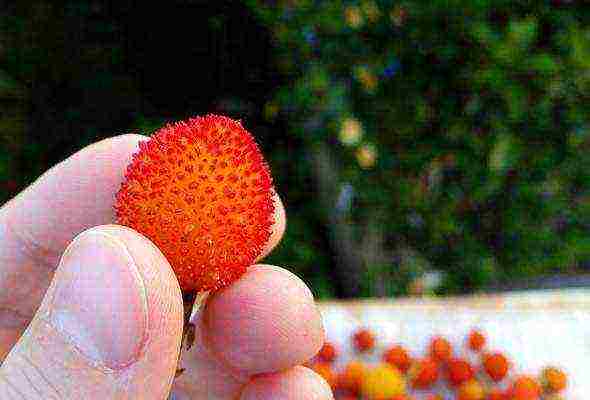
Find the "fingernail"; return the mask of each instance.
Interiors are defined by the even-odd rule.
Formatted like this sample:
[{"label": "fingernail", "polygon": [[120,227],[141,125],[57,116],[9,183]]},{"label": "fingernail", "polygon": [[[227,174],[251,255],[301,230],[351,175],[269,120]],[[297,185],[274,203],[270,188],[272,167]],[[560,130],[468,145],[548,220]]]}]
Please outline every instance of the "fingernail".
[{"label": "fingernail", "polygon": [[83,354],[96,363],[112,369],[120,369],[126,367],[137,359],[146,335],[147,325],[147,304],[144,284],[132,257],[123,243],[116,238],[106,234],[90,231],[79,236],[67,249],[56,274],[55,288],[48,312],[50,324],[63,335]]}]

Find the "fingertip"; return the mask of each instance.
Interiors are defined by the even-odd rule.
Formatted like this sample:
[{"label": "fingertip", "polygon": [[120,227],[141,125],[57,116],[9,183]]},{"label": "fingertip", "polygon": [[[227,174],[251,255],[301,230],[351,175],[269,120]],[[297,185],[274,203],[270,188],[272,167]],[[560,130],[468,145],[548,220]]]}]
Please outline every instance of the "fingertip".
[{"label": "fingertip", "polygon": [[329,400],[334,398],[332,392],[326,381],[313,371],[305,367],[298,366],[286,371],[258,376],[251,380],[243,389],[241,393],[240,400],[275,400],[279,399],[284,400]]},{"label": "fingertip", "polygon": [[214,353],[230,367],[250,375],[283,370],[305,362],[316,354],[324,341],[324,330],[321,316],[308,287],[295,275],[279,267],[264,265],[257,265],[250,268],[246,274],[235,283],[212,296],[206,306],[203,315],[203,326],[208,345]]}]

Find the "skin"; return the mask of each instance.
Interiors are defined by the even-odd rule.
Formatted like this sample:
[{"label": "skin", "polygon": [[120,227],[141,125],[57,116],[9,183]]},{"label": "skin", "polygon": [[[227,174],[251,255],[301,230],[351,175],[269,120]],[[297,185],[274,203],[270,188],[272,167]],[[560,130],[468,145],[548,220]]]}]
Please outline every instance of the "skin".
[{"label": "skin", "polygon": [[[320,349],[324,336],[322,322],[310,291],[300,279],[284,269],[268,265],[254,265],[234,284],[210,296],[193,318],[197,332],[195,346],[182,355],[181,365],[186,371],[175,379],[182,329],[182,301],[179,286],[167,261],[150,241],[130,229],[116,225],[112,205],[126,166],[144,135],[121,135],[90,145],[51,169],[28,188],[0,209],[0,361],[0,398],[13,399],[93,398],[100,399],[232,399],[332,399],[330,389],[318,375],[301,365]],[[127,281],[115,277],[117,291],[99,279],[75,280],[77,268],[91,268],[82,272],[108,278],[112,264],[105,263],[99,249],[110,247],[134,267],[132,276],[141,278],[141,290],[126,289]],[[81,312],[76,302],[90,293],[98,299],[88,322],[92,329],[66,335],[53,321],[71,309]],[[81,344],[85,340],[107,340],[117,362],[102,363]],[[262,256],[267,255],[279,242],[285,228],[285,212],[277,195],[277,209],[273,234]],[[88,332],[108,338],[87,338]],[[114,318],[120,307],[127,307]]]}]

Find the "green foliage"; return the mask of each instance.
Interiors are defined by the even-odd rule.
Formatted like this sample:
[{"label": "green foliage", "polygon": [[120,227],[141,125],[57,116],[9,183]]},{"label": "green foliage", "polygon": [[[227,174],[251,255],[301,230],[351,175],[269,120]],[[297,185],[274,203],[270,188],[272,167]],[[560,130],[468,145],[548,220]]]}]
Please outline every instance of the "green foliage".
[{"label": "green foliage", "polygon": [[[573,272],[590,265],[590,130],[588,109],[590,86],[590,9],[579,2],[560,0],[393,1],[389,0],[244,0],[261,25],[256,25],[238,2],[212,2],[206,14],[194,1],[148,9],[151,20],[124,1],[114,9],[82,0],[60,7],[43,0],[30,7],[14,5],[0,19],[4,39],[0,55],[0,205],[52,165],[85,145],[122,131],[150,134],[164,123],[199,113],[222,112],[243,120],[257,136],[271,164],[275,182],[288,210],[286,237],[266,262],[288,267],[308,282],[317,297],[401,295],[422,286],[431,293],[427,277],[439,276],[438,294],[479,290],[492,283],[560,271]],[[260,47],[267,32],[272,43],[274,66],[264,65],[268,53]],[[268,93],[277,70],[280,74],[275,93]],[[176,24],[153,24],[164,19]]]},{"label": "green foliage", "polygon": [[[431,2],[351,1],[279,1],[269,5],[266,1],[248,0],[252,10],[273,33],[276,65],[287,78],[268,105],[288,123],[290,134],[297,136],[309,150],[319,143],[327,144],[338,168],[331,188],[321,181],[322,172],[309,163],[314,154],[296,160],[295,176],[307,176],[321,186],[317,196],[304,199],[305,209],[289,221],[319,219],[330,227],[335,197],[328,200],[319,211],[311,205],[321,203],[321,191],[337,191],[346,182],[354,187],[355,200],[349,218],[360,241],[375,212],[382,216],[384,244],[378,251],[386,256],[410,249],[436,269],[448,272],[441,290],[448,292],[475,290],[496,281],[566,270],[571,272],[589,261],[590,191],[590,130],[588,109],[590,89],[590,13],[580,3],[560,1],[542,2],[516,1]],[[403,293],[410,273],[395,256],[384,262],[364,261],[363,293],[371,296],[376,282],[389,279],[387,294]],[[287,198],[300,189],[283,176]]]}]

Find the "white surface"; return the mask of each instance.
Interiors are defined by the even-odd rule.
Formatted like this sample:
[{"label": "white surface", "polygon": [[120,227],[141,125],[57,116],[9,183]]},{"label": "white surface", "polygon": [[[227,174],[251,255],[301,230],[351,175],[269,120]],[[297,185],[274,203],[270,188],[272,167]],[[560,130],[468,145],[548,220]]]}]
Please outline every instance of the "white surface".
[{"label": "white surface", "polygon": [[335,344],[341,352],[336,364],[337,369],[354,356],[350,338],[354,331],[361,327],[367,327],[377,335],[377,349],[370,355],[363,358],[367,361],[378,361],[384,350],[393,343],[401,343],[415,356],[423,355],[432,335],[444,335],[461,354],[468,354],[464,345],[465,337],[472,328],[476,327],[485,332],[488,340],[487,349],[504,351],[514,363],[513,372],[537,375],[544,366],[553,365],[561,367],[568,373],[569,387],[564,399],[577,400],[587,400],[590,392],[590,290],[565,291],[530,292],[522,294],[438,300],[403,300],[395,302],[383,301],[360,303],[320,303],[327,334],[327,340]]}]

